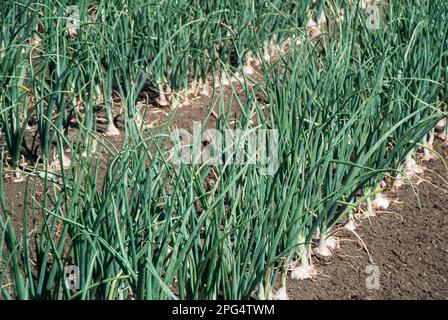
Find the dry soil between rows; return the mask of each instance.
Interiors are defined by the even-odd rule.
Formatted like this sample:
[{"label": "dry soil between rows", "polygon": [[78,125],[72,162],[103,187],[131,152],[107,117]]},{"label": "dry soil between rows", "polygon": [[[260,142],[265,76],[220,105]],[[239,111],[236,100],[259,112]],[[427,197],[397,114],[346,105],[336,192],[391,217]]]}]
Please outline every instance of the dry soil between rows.
[{"label": "dry soil between rows", "polygon": [[[288,281],[288,293],[291,299],[441,299],[448,300],[448,173],[442,161],[437,159],[422,164],[427,169],[425,174],[415,181],[416,191],[409,185],[402,186],[399,190],[386,194],[393,202],[388,212],[378,213],[376,217],[362,221],[362,225],[356,231],[364,242],[378,271],[379,279],[377,288],[372,280],[374,268],[368,268],[371,263],[368,255],[354,235],[345,230],[337,233],[341,243],[341,248],[330,261],[314,260],[320,274],[312,279],[299,281],[293,280]],[[437,147],[445,161],[448,161],[448,146],[439,143]]]}]

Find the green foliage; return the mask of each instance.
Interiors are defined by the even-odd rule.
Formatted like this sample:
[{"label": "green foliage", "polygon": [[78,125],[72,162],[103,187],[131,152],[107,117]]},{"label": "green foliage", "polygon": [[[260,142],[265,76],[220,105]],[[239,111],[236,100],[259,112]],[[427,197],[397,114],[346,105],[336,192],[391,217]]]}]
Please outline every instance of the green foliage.
[{"label": "green foliage", "polygon": [[[248,299],[252,297],[267,298],[284,270],[295,260],[309,257],[314,236],[325,240],[335,225],[343,220],[362,200],[356,194],[370,195],[382,179],[400,171],[407,155],[443,115],[441,105],[446,99],[448,5],[442,0],[389,1],[381,28],[375,31],[366,27],[367,13],[345,2],[335,1],[196,1],[98,1],[95,5],[79,0],[80,24],[75,37],[66,28],[65,9],[71,1],[3,1],[0,7],[0,119],[9,154],[1,163],[0,196],[0,296],[9,299]],[[139,95],[148,84],[153,87],[170,86],[177,91],[218,72],[240,70],[248,50],[261,60],[261,76],[251,88],[245,78],[241,85],[246,96],[242,98],[231,85],[231,103],[235,102],[241,112],[236,124],[231,125],[223,90],[214,90],[209,115],[216,100],[219,112],[216,130],[224,134],[230,127],[243,130],[278,129],[277,167],[273,173],[266,175],[259,164],[228,162],[224,164],[176,164],[170,161],[169,120],[159,132],[147,132],[132,123]],[[11,162],[14,171],[19,165],[21,155],[44,158],[44,169],[38,162],[27,175],[22,232],[13,229],[14,215],[4,194],[4,165]],[[270,63],[262,62],[266,47],[274,37],[278,43],[305,35],[308,13],[325,12],[328,17],[335,17],[341,8],[345,17],[323,32],[325,40],[303,38],[300,46],[292,43],[289,51]],[[125,142],[120,150],[97,138],[95,126],[98,110],[106,109],[108,121],[112,121],[112,91],[121,95],[126,126]],[[48,161],[55,144],[60,155],[68,147],[73,164],[69,169],[49,174]],[[96,140],[107,153],[106,175],[99,171],[104,159],[93,156],[82,159],[79,152]],[[28,120],[36,118],[40,152],[25,142],[24,134]],[[71,290],[66,286],[64,267],[68,265],[78,265],[80,290]],[[69,139],[71,114],[78,115],[78,142]],[[76,113],[80,103],[84,108],[83,118]]]}]

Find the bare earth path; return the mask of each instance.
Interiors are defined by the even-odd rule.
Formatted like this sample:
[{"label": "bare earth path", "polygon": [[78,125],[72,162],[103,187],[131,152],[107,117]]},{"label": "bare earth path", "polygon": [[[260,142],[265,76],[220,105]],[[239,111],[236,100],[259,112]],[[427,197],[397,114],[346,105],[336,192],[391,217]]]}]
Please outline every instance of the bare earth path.
[{"label": "bare earth path", "polygon": [[[315,261],[320,274],[311,280],[300,281],[288,280],[288,293],[291,299],[448,299],[448,173],[441,160],[437,159],[423,165],[427,170],[418,182],[417,191],[422,206],[419,210],[417,198],[411,186],[405,185],[395,192],[391,192],[387,195],[392,201],[391,207],[385,212],[370,220],[363,220],[363,225],[356,230],[365,243],[379,272],[379,289],[368,289],[365,283],[374,284],[372,279],[374,268],[368,269],[371,264],[367,254],[355,236],[349,232],[343,230],[337,234],[341,241],[341,250],[338,250],[336,256],[329,261]],[[448,146],[438,144],[437,148],[445,160],[448,161]]]}]

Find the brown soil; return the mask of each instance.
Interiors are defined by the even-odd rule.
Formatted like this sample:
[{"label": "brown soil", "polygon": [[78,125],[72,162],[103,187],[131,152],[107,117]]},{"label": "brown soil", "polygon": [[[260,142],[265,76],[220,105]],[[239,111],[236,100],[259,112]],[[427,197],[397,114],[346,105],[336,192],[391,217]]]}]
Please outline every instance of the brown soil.
[{"label": "brown soil", "polygon": [[[290,280],[288,284],[288,293],[291,299],[448,299],[448,172],[442,161],[438,159],[423,164],[427,169],[425,174],[415,181],[416,191],[410,185],[402,186],[399,190],[386,194],[393,203],[387,212],[377,213],[377,217],[362,221],[362,226],[355,230],[366,245],[374,263],[379,269],[379,289],[367,289],[366,281],[373,271],[365,270],[371,263],[368,255],[356,236],[348,231],[342,230],[335,235],[341,240],[341,248],[330,261],[315,261],[320,274],[312,279],[300,281]],[[448,146],[440,144],[437,147],[444,160],[448,160]]]}]

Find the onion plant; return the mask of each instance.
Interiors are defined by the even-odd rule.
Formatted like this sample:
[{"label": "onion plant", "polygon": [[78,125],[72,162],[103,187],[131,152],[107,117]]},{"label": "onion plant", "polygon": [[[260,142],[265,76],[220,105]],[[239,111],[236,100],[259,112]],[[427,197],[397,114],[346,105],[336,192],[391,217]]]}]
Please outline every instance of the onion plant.
[{"label": "onion plant", "polygon": [[[30,154],[30,151],[25,142],[25,132],[28,122],[33,115],[32,94],[27,79],[28,75],[29,63],[27,57],[30,51],[30,47],[28,43],[33,29],[32,24],[35,20],[32,15],[28,15],[26,7],[11,2],[7,5],[2,5],[0,15],[1,28],[0,43],[0,110],[2,130],[5,136],[6,142],[8,148],[12,166],[14,171],[19,164],[21,155]],[[21,174],[16,172],[17,177]]]}]

